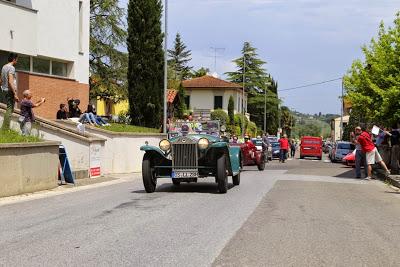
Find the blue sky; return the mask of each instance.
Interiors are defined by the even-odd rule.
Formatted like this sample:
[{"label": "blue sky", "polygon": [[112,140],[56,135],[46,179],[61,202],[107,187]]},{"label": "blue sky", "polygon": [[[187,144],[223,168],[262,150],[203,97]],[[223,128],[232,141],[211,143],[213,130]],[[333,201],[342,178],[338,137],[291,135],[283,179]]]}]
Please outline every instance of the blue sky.
[{"label": "blue sky", "polygon": [[[219,54],[217,62],[217,73],[221,75],[225,72],[236,69],[231,59],[239,57],[243,42],[248,41],[258,49],[259,57],[268,62],[266,68],[279,83],[279,90],[340,77],[345,74],[354,59],[362,57],[361,46],[367,43],[376,35],[379,23],[382,19],[388,26],[392,23],[396,12],[400,10],[400,0],[209,0],[169,0],[169,46],[171,46],[176,33],[180,33],[188,48],[192,50],[192,65],[197,68],[202,66],[207,67],[214,71],[214,61],[212,47],[225,48]],[[340,113],[340,104],[341,82],[337,81],[332,83],[280,93],[285,105],[300,112],[313,113]],[[121,5],[126,6],[127,0],[121,0]]]}]

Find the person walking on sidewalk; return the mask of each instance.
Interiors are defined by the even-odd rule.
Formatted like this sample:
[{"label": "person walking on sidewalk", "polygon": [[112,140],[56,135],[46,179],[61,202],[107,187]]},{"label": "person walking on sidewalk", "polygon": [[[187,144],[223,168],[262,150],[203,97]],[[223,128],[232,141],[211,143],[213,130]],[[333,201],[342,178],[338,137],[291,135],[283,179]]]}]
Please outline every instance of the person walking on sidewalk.
[{"label": "person walking on sidewalk", "polygon": [[35,117],[32,109],[40,106],[45,102],[45,98],[41,98],[41,100],[35,103],[31,102],[32,95],[30,91],[26,89],[23,93],[24,98],[21,102],[21,113],[20,126],[22,133],[22,135],[26,136],[31,134],[32,124],[35,120]]},{"label": "person walking on sidewalk", "polygon": [[362,150],[366,155],[366,159],[368,166],[368,176],[364,179],[367,180],[371,180],[372,174],[372,167],[375,163],[379,163],[385,171],[386,176],[387,175],[391,174],[390,173],[386,165],[382,159],[377,149],[372,141],[371,135],[363,129],[360,127],[356,127],[355,130],[356,135],[358,135],[357,141],[360,145]]},{"label": "person walking on sidewalk", "polygon": [[296,144],[294,139],[292,139],[290,144],[290,148],[291,158],[293,159],[295,158],[296,150],[297,149]]},{"label": "person walking on sidewalk", "polygon": [[17,86],[16,81],[15,66],[18,60],[18,55],[14,53],[10,53],[8,59],[8,63],[3,66],[1,71],[0,82],[0,102],[7,105],[7,109],[3,121],[2,130],[9,130],[10,128],[11,117],[15,106],[15,102],[19,101],[17,94]]},{"label": "person walking on sidewalk", "polygon": [[289,149],[289,144],[286,133],[282,138],[279,139],[280,147],[280,162],[283,163],[285,162],[287,158],[287,154]]},{"label": "person walking on sidewalk", "polygon": [[355,164],[356,178],[361,178],[361,164],[365,165],[364,166],[365,179],[367,176],[368,178],[368,165],[366,160],[366,156],[362,149],[361,145],[357,142],[357,139],[359,135],[355,135],[353,131],[351,134],[351,138],[354,145],[355,144],[356,149],[355,160]]}]

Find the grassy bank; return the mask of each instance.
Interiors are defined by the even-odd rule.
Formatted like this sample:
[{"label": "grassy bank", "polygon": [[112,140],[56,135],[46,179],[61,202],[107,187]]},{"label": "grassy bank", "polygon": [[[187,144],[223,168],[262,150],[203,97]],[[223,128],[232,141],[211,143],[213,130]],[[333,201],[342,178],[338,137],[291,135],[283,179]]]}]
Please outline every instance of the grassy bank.
[{"label": "grassy bank", "polygon": [[18,133],[18,132],[11,130],[6,131],[0,130],[0,144],[3,143],[27,143],[38,142],[43,141],[39,138],[34,136],[23,136]]},{"label": "grassy bank", "polygon": [[150,128],[137,126],[131,125],[121,124],[113,123],[109,126],[101,127],[100,128],[111,131],[116,132],[120,132],[139,133],[158,133],[161,131],[158,129]]}]

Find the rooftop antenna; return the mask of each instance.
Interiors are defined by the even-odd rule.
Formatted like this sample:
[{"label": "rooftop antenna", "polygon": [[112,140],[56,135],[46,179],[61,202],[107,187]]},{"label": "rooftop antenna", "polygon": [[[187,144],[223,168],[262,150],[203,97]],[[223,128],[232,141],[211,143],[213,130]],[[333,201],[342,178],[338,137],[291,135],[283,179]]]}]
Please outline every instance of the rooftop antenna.
[{"label": "rooftop antenna", "polygon": [[217,52],[224,52],[225,50],[225,48],[211,47],[210,48],[212,51],[213,49],[214,55],[211,57],[214,57],[214,72],[217,73],[217,58],[219,57],[223,57]]}]

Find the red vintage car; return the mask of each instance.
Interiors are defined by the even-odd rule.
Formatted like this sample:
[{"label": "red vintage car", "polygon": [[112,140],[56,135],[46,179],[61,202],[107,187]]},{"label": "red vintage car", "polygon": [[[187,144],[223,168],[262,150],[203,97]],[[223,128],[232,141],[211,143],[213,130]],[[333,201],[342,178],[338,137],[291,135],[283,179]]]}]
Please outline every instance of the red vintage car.
[{"label": "red vintage car", "polygon": [[354,151],[348,154],[342,159],[342,163],[348,166],[356,167],[355,166],[355,158],[356,150],[354,150]]},{"label": "red vintage car", "polygon": [[257,166],[259,171],[263,171],[265,168],[265,154],[262,150],[258,150],[256,146],[253,144],[254,143],[250,140],[246,142],[241,144],[238,143],[230,144],[232,146],[240,146],[241,150],[242,160],[242,165],[245,166]]}]

